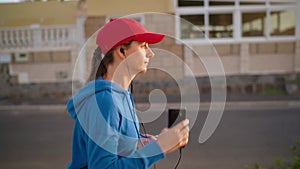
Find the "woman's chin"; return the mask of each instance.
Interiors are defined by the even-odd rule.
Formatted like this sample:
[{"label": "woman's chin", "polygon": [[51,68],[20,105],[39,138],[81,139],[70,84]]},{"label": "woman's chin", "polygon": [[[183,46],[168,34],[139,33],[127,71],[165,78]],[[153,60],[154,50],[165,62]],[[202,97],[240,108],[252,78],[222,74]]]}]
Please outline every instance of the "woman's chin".
[{"label": "woman's chin", "polygon": [[146,73],[147,72],[147,68],[143,70],[142,69],[141,73]]},{"label": "woman's chin", "polygon": [[144,69],[139,72],[142,73],[142,74],[147,72],[147,68]]}]

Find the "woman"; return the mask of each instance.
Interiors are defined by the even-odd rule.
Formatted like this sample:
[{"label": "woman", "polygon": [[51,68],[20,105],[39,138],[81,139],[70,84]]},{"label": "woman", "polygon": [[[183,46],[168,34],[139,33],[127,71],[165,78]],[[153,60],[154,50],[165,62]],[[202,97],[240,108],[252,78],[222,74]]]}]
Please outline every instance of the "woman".
[{"label": "woman", "polygon": [[[132,81],[138,73],[146,72],[149,60],[154,54],[148,44],[158,43],[163,39],[165,35],[147,31],[142,25],[133,19],[125,18],[113,19],[102,28],[98,33],[96,42],[98,46],[94,54],[94,66],[90,75],[91,81],[84,87],[69,101],[67,106],[71,117],[75,119],[72,153],[72,160],[67,167],[70,169],[79,169],[83,168],[98,169],[116,169],[121,168],[132,169],[149,168],[158,161],[164,158],[166,154],[170,153],[187,144],[189,133],[188,120],[183,121],[174,127],[169,129],[165,129],[156,137],[149,135],[144,135],[139,132],[139,125],[135,111],[134,104],[130,93],[128,89]],[[101,59],[101,52],[106,56]]]}]

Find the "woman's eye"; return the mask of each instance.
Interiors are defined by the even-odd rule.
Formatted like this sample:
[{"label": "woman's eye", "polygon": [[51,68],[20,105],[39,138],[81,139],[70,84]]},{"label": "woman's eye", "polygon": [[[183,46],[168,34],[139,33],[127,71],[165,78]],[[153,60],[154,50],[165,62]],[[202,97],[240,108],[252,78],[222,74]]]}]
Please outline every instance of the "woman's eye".
[{"label": "woman's eye", "polygon": [[142,47],[146,49],[148,48],[148,44],[147,43],[143,43],[145,44],[142,44]]}]

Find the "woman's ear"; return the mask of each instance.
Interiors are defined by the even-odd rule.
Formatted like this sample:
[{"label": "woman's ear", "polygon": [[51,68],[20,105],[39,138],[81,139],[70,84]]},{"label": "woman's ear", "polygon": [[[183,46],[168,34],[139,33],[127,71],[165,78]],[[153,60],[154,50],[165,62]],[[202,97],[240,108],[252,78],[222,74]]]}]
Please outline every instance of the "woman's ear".
[{"label": "woman's ear", "polygon": [[123,55],[125,55],[125,52],[123,48],[121,46],[120,51]]},{"label": "woman's ear", "polygon": [[122,58],[120,59],[125,59],[126,57],[125,49],[121,46],[117,47],[115,51],[118,57]]}]

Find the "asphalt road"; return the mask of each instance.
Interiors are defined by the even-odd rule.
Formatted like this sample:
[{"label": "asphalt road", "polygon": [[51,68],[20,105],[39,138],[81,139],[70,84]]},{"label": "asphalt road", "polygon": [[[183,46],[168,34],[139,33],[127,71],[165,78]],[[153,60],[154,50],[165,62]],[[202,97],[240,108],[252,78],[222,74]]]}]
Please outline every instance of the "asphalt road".
[{"label": "asphalt road", "polygon": [[[298,139],[300,139],[300,108],[283,108],[273,107],[263,108],[255,107],[255,109],[247,108],[225,110],[222,120],[214,134],[209,140],[202,144],[197,141],[208,111],[202,110],[199,112],[197,120],[191,131],[189,144],[183,150],[183,156],[180,164],[178,168],[193,169],[244,169],[246,164],[251,165],[259,163],[265,166],[269,166],[274,163],[274,157],[282,157],[285,159],[291,159],[290,146]],[[65,168],[71,157],[71,144],[73,128],[73,120],[69,118],[68,113],[61,111],[52,111],[38,110],[34,111],[18,110],[1,110],[0,113],[0,169],[60,169]],[[166,116],[164,115],[154,121],[145,125],[148,132],[156,134],[165,126]],[[178,152],[174,152],[166,157],[163,161],[159,162],[157,166],[158,169],[173,169],[178,157]]]}]

